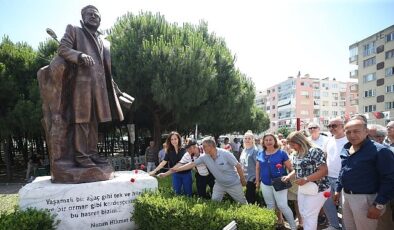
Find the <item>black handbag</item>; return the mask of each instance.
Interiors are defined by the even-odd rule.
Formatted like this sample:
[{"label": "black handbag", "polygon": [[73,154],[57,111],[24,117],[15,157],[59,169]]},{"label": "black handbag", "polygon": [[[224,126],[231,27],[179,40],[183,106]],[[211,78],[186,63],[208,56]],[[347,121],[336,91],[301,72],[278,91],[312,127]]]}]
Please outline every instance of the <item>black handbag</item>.
[{"label": "black handbag", "polygon": [[273,188],[274,186],[275,191],[280,191],[292,187],[292,185],[290,181],[287,181],[285,182],[281,180],[281,177],[273,178],[272,179],[272,175],[270,163],[270,156],[268,159],[268,165],[267,165],[269,169],[271,177],[271,181]]},{"label": "black handbag", "polygon": [[290,181],[283,182],[281,179],[281,177],[276,177],[278,178],[272,178],[271,180],[273,188],[274,186],[275,191],[280,191],[286,189],[288,189],[293,186],[292,185]]}]

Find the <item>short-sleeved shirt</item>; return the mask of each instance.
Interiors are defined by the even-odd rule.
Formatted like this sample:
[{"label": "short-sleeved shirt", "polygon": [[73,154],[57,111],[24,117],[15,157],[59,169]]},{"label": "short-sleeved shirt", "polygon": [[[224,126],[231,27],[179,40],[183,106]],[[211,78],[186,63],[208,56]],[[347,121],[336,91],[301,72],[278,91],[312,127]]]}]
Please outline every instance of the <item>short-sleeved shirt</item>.
[{"label": "short-sleeved shirt", "polygon": [[209,170],[215,178],[215,182],[220,184],[220,185],[225,187],[229,187],[240,184],[240,179],[235,167],[238,163],[238,162],[232,153],[221,148],[217,148],[217,156],[215,160],[208,154],[203,155],[194,161],[195,165],[205,164]]},{"label": "short-sleeved shirt", "polygon": [[[178,155],[175,151],[167,152],[167,153],[164,158],[164,160],[168,162],[170,168],[174,167],[182,158],[184,155],[186,151],[184,148],[182,148],[178,151]],[[182,173],[181,174],[190,172],[190,170],[187,170],[185,171],[178,172],[178,173]]]},{"label": "short-sleeved shirt", "polygon": [[[289,158],[287,154],[287,153],[280,149],[279,149],[274,153],[269,155],[268,156],[264,150],[261,150],[257,155],[257,161],[259,162],[260,170],[259,174],[260,176],[260,180],[266,185],[272,185],[271,180],[273,178],[281,177],[282,176],[287,174],[284,164]],[[282,167],[278,168],[275,166],[279,163]]]},{"label": "short-sleeved shirt", "polygon": [[321,134],[320,134],[318,138],[319,139],[313,140],[311,136],[309,137],[307,138],[318,147],[323,150],[326,148],[327,140],[328,142],[328,137]]},{"label": "short-sleeved shirt", "polygon": [[[303,178],[308,176],[316,172],[317,171],[319,166],[323,164],[326,164],[324,153],[320,148],[310,148],[307,154],[300,158],[297,154],[294,158],[293,165],[293,167],[296,173],[296,178]],[[319,188],[319,192],[321,192],[329,188],[329,182],[327,176],[323,176],[320,180],[314,181],[318,186]]]},{"label": "short-sleeved shirt", "polygon": [[[179,162],[179,163],[184,164],[186,164],[194,161],[200,157],[201,157],[206,154],[202,153],[201,152],[200,156],[193,156],[193,161],[189,152],[186,152],[182,158]],[[210,175],[209,174],[209,172],[205,164],[200,164],[196,166],[197,170],[199,175],[204,176]]]},{"label": "short-sleeved shirt", "polygon": [[256,163],[258,150],[256,146],[253,145],[252,147],[243,150],[240,156],[240,163],[242,167],[247,181],[249,181],[254,182],[256,177]]}]

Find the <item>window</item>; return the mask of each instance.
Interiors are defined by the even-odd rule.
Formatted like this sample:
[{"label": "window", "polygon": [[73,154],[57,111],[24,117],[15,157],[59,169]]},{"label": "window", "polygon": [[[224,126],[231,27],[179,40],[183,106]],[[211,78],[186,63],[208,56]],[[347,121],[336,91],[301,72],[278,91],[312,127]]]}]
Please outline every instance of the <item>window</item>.
[{"label": "window", "polygon": [[364,110],[365,114],[367,112],[372,112],[376,111],[376,105],[371,105],[367,106],[364,106]]},{"label": "window", "polygon": [[365,68],[369,66],[377,64],[376,63],[376,57],[372,57],[372,58],[367,59],[363,61],[363,67]]},{"label": "window", "polygon": [[309,105],[310,104],[309,101],[304,99],[305,100],[301,100],[301,105]]},{"label": "window", "polygon": [[384,67],[384,62],[381,62],[377,64],[377,70],[383,69]]},{"label": "window", "polygon": [[323,92],[322,95],[324,97],[328,97],[329,95],[329,93],[327,92]]},{"label": "window", "polygon": [[384,101],[384,95],[381,95],[377,96],[377,103],[385,102]]},{"label": "window", "polygon": [[338,116],[338,111],[332,111],[332,116]]},{"label": "window", "polygon": [[394,57],[394,49],[390,50],[385,53],[385,57],[386,61],[388,59],[390,59]]},{"label": "window", "polygon": [[394,85],[388,85],[390,86],[386,86],[386,93],[393,93],[394,91]]},{"label": "window", "polygon": [[386,35],[386,42],[389,42],[394,40],[394,32],[391,33]]},{"label": "window", "polygon": [[299,113],[302,115],[309,115],[309,111],[303,110]]},{"label": "window", "polygon": [[349,49],[350,56],[349,61],[353,61],[357,60],[358,52],[358,47],[356,46]]},{"label": "window", "polygon": [[300,95],[301,93],[301,96],[305,96],[308,97],[309,95],[308,91],[301,91]]},{"label": "window", "polygon": [[371,89],[371,90],[364,91],[364,97],[372,97],[376,95],[376,91]]},{"label": "window", "polygon": [[345,101],[341,101],[340,103],[339,101],[339,106],[343,106],[342,107],[346,105]]},{"label": "window", "polygon": [[301,82],[301,84],[300,82],[301,86],[309,87],[309,83],[307,82]]},{"label": "window", "polygon": [[275,109],[275,105],[272,105],[272,109]]},{"label": "window", "polygon": [[378,54],[379,53],[380,53],[384,51],[384,45],[379,45],[381,46],[378,46],[376,50]]},{"label": "window", "polygon": [[376,85],[379,86],[385,85],[384,84],[384,78],[380,78],[382,79],[378,79],[376,82]]},{"label": "window", "polygon": [[322,114],[322,116],[326,116],[324,117],[329,116],[329,111],[323,111]]},{"label": "window", "polygon": [[375,80],[376,79],[376,75],[375,73],[371,73],[363,76],[363,81],[364,83]]},{"label": "window", "polygon": [[369,43],[365,45],[364,44],[363,55],[366,56],[376,53],[375,52],[375,43],[374,41]]},{"label": "window", "polygon": [[390,68],[386,68],[385,71],[385,75],[386,77],[393,76],[394,74],[394,67],[388,67]]},{"label": "window", "polygon": [[332,102],[332,106],[338,106],[338,102]]},{"label": "window", "polygon": [[390,101],[392,102],[385,102],[385,109],[387,110],[394,109],[394,101]]}]

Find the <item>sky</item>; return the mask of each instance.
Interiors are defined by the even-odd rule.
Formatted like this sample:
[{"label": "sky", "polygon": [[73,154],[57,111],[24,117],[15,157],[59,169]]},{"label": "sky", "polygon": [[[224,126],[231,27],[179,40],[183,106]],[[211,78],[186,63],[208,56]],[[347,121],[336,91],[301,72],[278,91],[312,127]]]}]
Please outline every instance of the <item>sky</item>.
[{"label": "sky", "polygon": [[197,25],[202,20],[208,23],[209,31],[224,39],[228,47],[236,58],[236,67],[254,82],[257,89],[261,90],[272,86],[285,80],[290,76],[296,76],[300,70],[301,75],[308,74],[312,77],[321,78],[329,77],[342,81],[349,81],[349,71],[357,67],[349,65],[349,46],[394,24],[394,0],[278,0],[272,1],[244,0],[109,0],[0,0],[0,37],[7,35],[14,42],[26,42],[37,50],[38,44],[49,38],[45,31],[48,27],[53,29],[59,37],[63,35],[67,24],[79,25],[80,11],[83,7],[89,4],[95,5],[99,10],[102,16],[101,29],[105,30],[111,28],[119,17],[128,12],[135,14],[142,12],[160,12],[168,22],[181,25],[185,22]]}]

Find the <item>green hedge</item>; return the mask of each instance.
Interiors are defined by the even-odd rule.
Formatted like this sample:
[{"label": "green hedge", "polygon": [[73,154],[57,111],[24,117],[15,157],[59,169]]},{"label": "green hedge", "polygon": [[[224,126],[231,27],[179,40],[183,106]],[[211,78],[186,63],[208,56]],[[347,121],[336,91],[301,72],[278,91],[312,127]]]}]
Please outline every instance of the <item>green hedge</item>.
[{"label": "green hedge", "polygon": [[195,197],[191,198],[183,196],[176,196],[172,193],[167,191],[161,191],[154,193],[144,193],[137,198],[134,203],[134,213],[132,218],[141,230],[156,229],[169,229],[173,230],[182,229],[206,229],[211,230],[221,229],[233,220],[237,222],[237,229],[275,229],[276,221],[276,216],[274,212],[270,210],[253,205],[240,205],[226,201],[222,202],[215,202],[208,200],[200,199]]},{"label": "green hedge", "polygon": [[35,209],[29,208],[25,210],[14,209],[16,210],[12,213],[1,212],[0,217],[0,230],[36,230],[34,229],[41,230],[50,230],[55,229],[59,222],[54,220],[55,216],[46,211],[37,210]]}]

